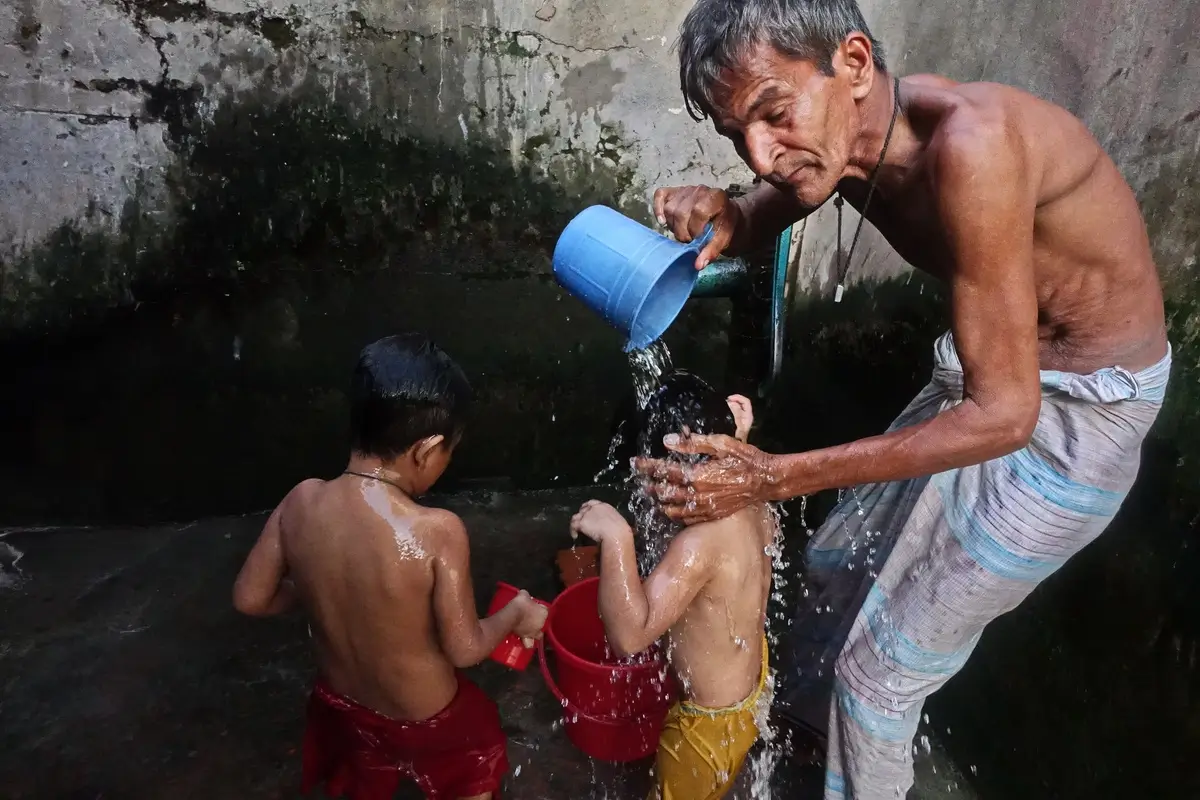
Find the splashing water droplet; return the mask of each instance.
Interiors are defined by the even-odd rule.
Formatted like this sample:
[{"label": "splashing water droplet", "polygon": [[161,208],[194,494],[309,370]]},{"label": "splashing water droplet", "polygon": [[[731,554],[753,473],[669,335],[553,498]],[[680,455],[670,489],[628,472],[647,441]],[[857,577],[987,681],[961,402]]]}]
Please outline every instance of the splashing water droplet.
[{"label": "splashing water droplet", "polygon": [[638,408],[644,408],[663,375],[668,373],[672,367],[671,355],[665,343],[661,340],[657,340],[644,349],[631,351],[627,356],[631,369]]}]

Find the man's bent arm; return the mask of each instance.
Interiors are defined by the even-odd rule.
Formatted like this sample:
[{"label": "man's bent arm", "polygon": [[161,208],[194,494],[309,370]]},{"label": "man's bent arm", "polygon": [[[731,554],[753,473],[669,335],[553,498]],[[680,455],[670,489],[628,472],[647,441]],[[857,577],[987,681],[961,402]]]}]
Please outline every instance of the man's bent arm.
[{"label": "man's bent arm", "polygon": [[726,251],[726,255],[737,256],[754,250],[770,241],[788,226],[804,218],[815,209],[807,209],[792,197],[765,182],[760,182],[754,189],[741,197],[733,198],[732,202],[738,206],[741,217],[741,223]]},{"label": "man's bent arm", "polygon": [[948,135],[935,154],[935,193],[956,270],[952,278],[952,328],[964,375],[963,402],[922,423],[840,446],[794,455],[771,457],[767,467],[770,497],[783,499],[832,488],[912,478],[979,463],[1008,454],[1028,444],[1040,412],[1038,311],[1032,261],[1032,245],[1036,190],[1026,157],[1000,123],[993,123],[980,130]]}]

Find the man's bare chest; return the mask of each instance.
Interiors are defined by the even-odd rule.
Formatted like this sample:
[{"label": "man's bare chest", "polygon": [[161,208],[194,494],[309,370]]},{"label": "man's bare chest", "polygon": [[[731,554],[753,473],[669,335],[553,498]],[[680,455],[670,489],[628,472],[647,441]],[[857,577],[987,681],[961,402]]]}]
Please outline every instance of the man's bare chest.
[{"label": "man's bare chest", "polygon": [[[914,267],[942,279],[948,279],[953,270],[953,260],[936,200],[923,185],[888,195],[877,191],[866,211],[867,219],[905,261]],[[841,233],[843,254],[849,252],[857,220],[853,214],[844,213]],[[865,200],[866,191],[855,189],[846,189],[845,196],[847,203],[861,212]],[[861,239],[852,259],[851,271],[862,270],[866,255]]]}]

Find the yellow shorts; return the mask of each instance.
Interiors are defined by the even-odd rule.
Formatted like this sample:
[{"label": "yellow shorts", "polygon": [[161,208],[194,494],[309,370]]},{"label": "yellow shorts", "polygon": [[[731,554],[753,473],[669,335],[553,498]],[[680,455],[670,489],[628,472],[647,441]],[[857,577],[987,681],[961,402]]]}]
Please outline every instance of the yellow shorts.
[{"label": "yellow shorts", "polygon": [[658,745],[655,768],[656,787],[650,791],[649,800],[720,800],[732,786],[749,751],[760,735],[754,714],[766,684],[768,672],[768,646],[764,636],[760,681],[752,693],[740,703],[725,708],[713,709],[686,702],[676,704],[670,709]]}]

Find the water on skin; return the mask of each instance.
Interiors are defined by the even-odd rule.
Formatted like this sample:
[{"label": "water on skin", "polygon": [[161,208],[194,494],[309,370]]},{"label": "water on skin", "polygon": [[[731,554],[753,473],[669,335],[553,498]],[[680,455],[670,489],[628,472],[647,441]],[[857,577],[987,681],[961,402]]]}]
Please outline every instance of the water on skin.
[{"label": "water on skin", "polygon": [[395,507],[396,500],[381,480],[368,480],[362,482],[360,490],[363,499],[376,515],[391,528],[398,553],[402,559],[415,560],[425,558],[425,552],[413,534],[410,520]]},{"label": "water on skin", "polygon": [[[788,737],[780,737],[770,721],[770,710],[774,697],[775,673],[768,667],[767,683],[755,710],[755,719],[764,745],[753,752],[745,765],[750,774],[750,797],[756,800],[769,800],[772,796],[771,781],[776,768],[782,758],[793,751]],[[677,528],[656,511],[655,504],[643,491],[630,491],[629,509],[635,521],[635,529],[639,546],[638,559],[639,573],[646,576],[660,560]],[[643,408],[662,378],[672,367],[669,351],[660,341],[645,350],[632,352],[629,357],[634,388],[639,408]],[[783,599],[782,591],[787,584],[781,518],[785,511],[773,503],[769,508],[775,533],[765,551],[772,564],[772,601],[778,604]],[[766,634],[771,652],[777,651],[781,631],[790,626],[790,617],[781,610],[772,616],[768,611],[766,623]],[[808,534],[812,535],[804,515],[806,508],[806,499],[801,502],[801,524]],[[688,691],[688,674],[677,675],[683,692]],[[635,478],[631,470],[630,479],[631,487],[636,489]],[[619,443],[615,442],[610,449],[610,455]]]},{"label": "water on skin", "polygon": [[[769,800],[772,796],[771,781],[776,768],[784,756],[792,753],[791,741],[785,736],[781,738],[777,729],[771,724],[770,710],[773,703],[776,680],[774,670],[768,667],[766,685],[755,709],[755,719],[763,745],[749,757],[747,764],[750,776],[750,797],[756,800]],[[771,515],[774,532],[770,543],[763,552],[772,560],[772,600],[776,602],[782,599],[780,592],[786,584],[785,576],[787,563],[784,559],[782,524],[782,509],[774,504],[769,504],[768,509]],[[765,629],[770,652],[776,652],[781,632],[791,621],[780,611],[774,619],[768,612]]]}]

